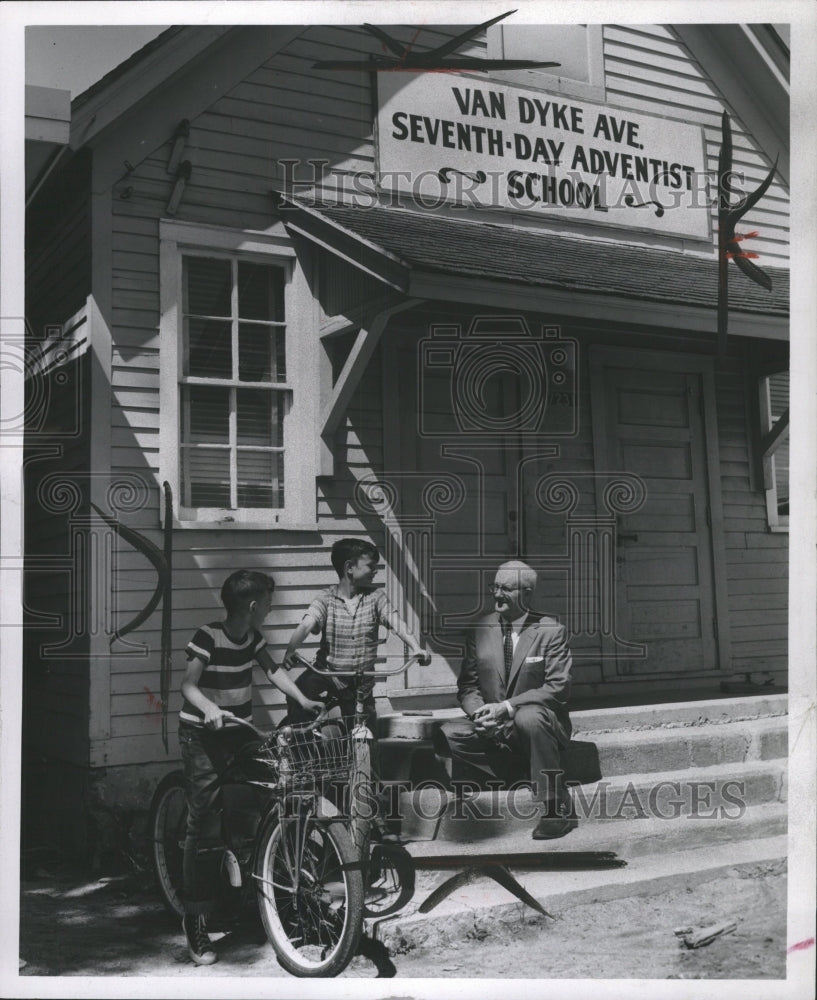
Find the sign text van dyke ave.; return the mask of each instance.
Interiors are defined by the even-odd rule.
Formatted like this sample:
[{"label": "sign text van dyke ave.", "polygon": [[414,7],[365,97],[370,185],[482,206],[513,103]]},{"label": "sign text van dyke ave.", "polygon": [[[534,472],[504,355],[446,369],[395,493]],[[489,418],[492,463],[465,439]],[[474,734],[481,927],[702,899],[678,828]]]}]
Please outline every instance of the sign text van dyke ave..
[{"label": "sign text van dyke ave.", "polygon": [[491,177],[492,207],[557,212],[570,209],[571,217],[706,239],[710,236],[707,204],[699,189],[705,182],[705,159],[701,128],[687,123],[500,85],[483,86],[471,79],[429,74],[408,81],[379,80],[378,164],[383,186],[455,201],[463,186],[449,183],[457,173],[474,179],[474,186]]}]

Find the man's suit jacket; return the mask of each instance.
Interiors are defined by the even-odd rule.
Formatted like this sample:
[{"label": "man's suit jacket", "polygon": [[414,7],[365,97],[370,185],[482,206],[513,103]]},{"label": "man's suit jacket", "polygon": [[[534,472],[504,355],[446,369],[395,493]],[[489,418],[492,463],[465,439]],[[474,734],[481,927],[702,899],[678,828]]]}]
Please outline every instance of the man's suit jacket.
[{"label": "man's suit jacket", "polygon": [[567,707],[570,688],[572,657],[567,643],[566,628],[553,618],[528,615],[519,636],[506,686],[501,626],[498,614],[492,613],[479,621],[467,635],[465,652],[458,682],[458,698],[463,709],[469,717],[483,704],[507,701],[515,708],[528,704],[542,704],[552,710],[564,731],[566,740],[570,738],[571,728]]}]

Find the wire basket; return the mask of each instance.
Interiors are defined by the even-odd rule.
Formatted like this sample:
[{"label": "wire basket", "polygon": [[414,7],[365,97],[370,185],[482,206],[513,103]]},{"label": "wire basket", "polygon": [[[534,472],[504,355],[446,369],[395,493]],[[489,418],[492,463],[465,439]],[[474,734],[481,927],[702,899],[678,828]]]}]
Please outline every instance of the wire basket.
[{"label": "wire basket", "polygon": [[270,742],[270,752],[277,760],[279,775],[296,783],[308,783],[342,779],[347,782],[354,764],[356,747],[360,741],[354,733],[354,718],[331,720],[319,729],[303,731],[296,728],[284,727],[278,731]]}]

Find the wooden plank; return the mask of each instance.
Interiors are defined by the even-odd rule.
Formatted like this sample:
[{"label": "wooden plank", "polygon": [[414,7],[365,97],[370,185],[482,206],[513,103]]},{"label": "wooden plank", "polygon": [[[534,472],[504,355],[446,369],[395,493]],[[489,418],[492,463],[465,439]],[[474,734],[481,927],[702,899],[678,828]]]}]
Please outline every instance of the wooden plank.
[{"label": "wooden plank", "polygon": [[729,580],[736,580],[740,579],[761,581],[775,579],[788,579],[788,565],[786,561],[773,562],[729,564],[727,576]]},{"label": "wooden plank", "polygon": [[[765,580],[749,579],[737,579],[729,582],[729,595],[761,595],[788,594],[788,579],[784,578],[769,578]],[[773,607],[775,602],[770,602]]]},{"label": "wooden plank", "polygon": [[696,121],[705,120],[705,116],[712,116],[711,120],[722,111],[722,102],[707,88],[696,91],[685,86],[686,81],[678,79],[673,85],[658,85],[651,79],[642,80],[633,74],[627,73],[620,75],[609,70],[606,73],[608,93],[626,93],[628,100],[636,97],[665,107],[665,112],[680,118],[685,111],[692,109],[696,111]]},{"label": "wooden plank", "polygon": [[152,390],[158,392],[158,369],[146,369],[131,365],[125,367],[117,365],[112,368],[112,382],[115,389],[146,390]]},{"label": "wooden plank", "polygon": [[737,610],[733,609],[729,614],[735,628],[759,625],[778,626],[787,624],[789,616],[788,610],[784,608],[763,608],[748,610]]},{"label": "wooden plank", "polygon": [[[371,101],[368,93],[357,91],[352,95],[341,97],[329,89],[317,101],[314,94],[309,92],[309,88],[294,90],[282,87],[276,82],[269,84],[249,78],[231,91],[230,98],[257,104],[260,109],[268,109],[275,115],[286,115],[285,122],[298,121],[304,126],[313,121],[317,130],[321,132],[324,128],[335,134],[348,134],[345,122],[352,126],[364,126],[370,135],[372,130]],[[192,134],[195,141],[198,137],[198,120]]]},{"label": "wooden plank", "polygon": [[779,563],[784,566],[788,563],[787,553],[785,549],[770,548],[766,549],[756,548],[749,549],[744,548],[736,550],[728,550],[726,558],[728,564],[756,564],[758,568],[769,563]]},{"label": "wooden plank", "polygon": [[112,447],[112,457],[116,460],[114,464],[121,464],[125,460],[121,449],[135,449],[143,454],[152,468],[151,457],[154,453],[158,453],[158,438],[159,428],[139,429],[132,427],[113,427],[111,441]]},{"label": "wooden plank", "polygon": [[787,622],[767,622],[764,617],[762,623],[757,618],[752,624],[733,627],[733,638],[736,652],[739,648],[743,643],[753,643],[773,640],[783,643],[787,641]]},{"label": "wooden plank", "polygon": [[785,677],[788,672],[788,658],[784,655],[780,656],[765,656],[758,659],[751,657],[743,656],[735,658],[732,663],[733,671],[737,673],[744,671],[748,671],[779,672]]},{"label": "wooden plank", "polygon": [[757,640],[750,642],[734,642],[734,655],[737,660],[746,657],[771,657],[786,656],[787,644],[785,637],[784,638],[763,641]]}]

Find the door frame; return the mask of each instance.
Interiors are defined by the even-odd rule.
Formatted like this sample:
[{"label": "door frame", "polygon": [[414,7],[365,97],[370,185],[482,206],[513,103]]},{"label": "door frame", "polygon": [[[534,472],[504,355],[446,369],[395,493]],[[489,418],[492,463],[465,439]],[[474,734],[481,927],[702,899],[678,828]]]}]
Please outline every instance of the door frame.
[{"label": "door frame", "polygon": [[[598,471],[607,465],[604,368],[608,366],[625,366],[638,369],[671,371],[686,374],[697,374],[701,377],[703,442],[708,484],[709,527],[712,562],[714,613],[716,628],[715,642],[720,673],[728,673],[731,663],[727,570],[721,483],[714,365],[716,360],[710,356],[637,348],[626,348],[592,344],[588,348],[590,382],[594,467]],[[614,653],[610,643],[610,650],[603,649],[605,656]],[[602,500],[597,490],[597,510]]]}]

